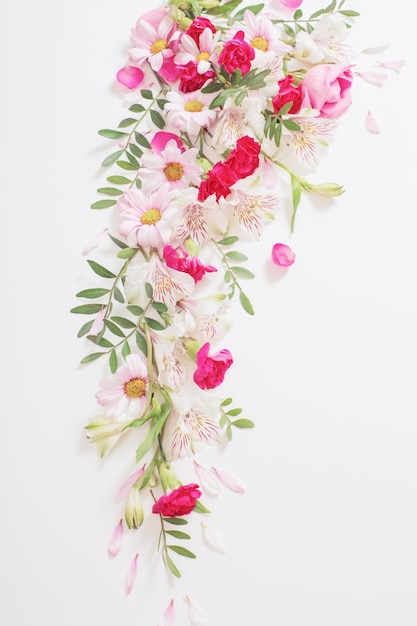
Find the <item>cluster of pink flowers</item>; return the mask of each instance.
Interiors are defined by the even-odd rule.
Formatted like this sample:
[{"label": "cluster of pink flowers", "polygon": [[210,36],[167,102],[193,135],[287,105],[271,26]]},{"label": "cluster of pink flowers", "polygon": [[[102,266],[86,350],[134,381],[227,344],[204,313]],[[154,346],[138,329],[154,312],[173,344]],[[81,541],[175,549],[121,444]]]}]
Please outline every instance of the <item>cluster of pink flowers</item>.
[{"label": "cluster of pink flowers", "polygon": [[[99,284],[76,294],[89,300],[72,311],[91,316],[78,333],[94,345],[83,364],[103,357],[109,363],[96,394],[100,415],[87,425],[87,435],[104,457],[127,432],[139,437],[134,467],[119,491],[124,507],[112,538],[110,555],[119,553],[124,528],[140,529],[148,510],[161,520],[162,536],[175,517],[210,513],[202,501],[205,494],[215,495],[221,470],[206,470],[194,460],[199,483],[180,479],[182,458],[195,457],[206,447],[230,441],[237,429],[252,428],[254,422],[240,416],[241,409],[233,406],[224,386],[234,358],[224,344],[232,319],[235,300],[249,315],[255,312],[244,287],[254,275],[244,266],[248,258],[238,247],[240,242],[258,241],[278,211],[290,201],[292,233],[296,213],[303,191],[334,197],[344,192],[334,181],[311,185],[305,177],[317,170],[321,158],[327,151],[339,122],[352,103],[352,83],[358,77],[370,80],[371,74],[358,71],[358,54],[346,43],[355,11],[339,10],[332,4],[308,19],[301,14],[302,0],[281,0],[265,14],[256,7],[244,9],[223,0],[170,0],[168,5],[143,14],[132,28],[128,58],[115,77],[130,112],[115,130],[101,129],[100,135],[117,142],[116,150],[105,159],[102,166],[119,168],[107,177],[109,185],[98,190],[104,197],[91,206],[96,209],[112,208],[112,224],[84,248],[87,255],[108,235],[116,252],[114,268],[88,259]],[[286,242],[273,245],[271,261],[284,269],[294,263],[295,253]],[[161,541],[163,561],[175,576],[180,574],[169,552],[194,557],[189,550]],[[129,592],[137,570],[137,554],[129,571]],[[244,492],[237,480],[227,480],[232,491]],[[400,64],[386,63],[384,67],[398,71]],[[371,118],[367,126],[375,132],[376,124]]]}]

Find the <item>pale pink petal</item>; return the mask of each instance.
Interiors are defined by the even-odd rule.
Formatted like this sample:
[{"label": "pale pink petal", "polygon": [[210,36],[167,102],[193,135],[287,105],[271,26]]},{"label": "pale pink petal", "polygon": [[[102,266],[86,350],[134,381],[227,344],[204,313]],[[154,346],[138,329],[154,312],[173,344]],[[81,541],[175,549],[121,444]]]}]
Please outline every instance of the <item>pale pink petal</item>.
[{"label": "pale pink petal", "polygon": [[206,495],[210,497],[217,497],[220,491],[220,486],[218,481],[213,471],[203,466],[194,459],[194,464],[196,473],[199,479],[199,483],[203,491]]},{"label": "pale pink petal", "polygon": [[101,231],[89,240],[86,244],[82,253],[83,256],[85,256],[99,245],[104,235],[108,232],[109,228],[105,228],[105,229]]},{"label": "pale pink petal", "polygon": [[204,541],[209,548],[215,552],[224,553],[227,551],[227,546],[225,541],[222,535],[215,529],[211,526],[205,523],[206,522],[201,522],[203,533],[203,537]]},{"label": "pale pink petal", "polygon": [[283,6],[294,9],[299,8],[302,3],[303,0],[279,0],[279,1]]},{"label": "pale pink petal", "polygon": [[145,463],[142,467],[137,470],[122,483],[119,489],[118,493],[121,498],[124,498],[128,496],[131,489],[136,481],[144,472],[146,464]]},{"label": "pale pink petal", "polygon": [[371,112],[372,111],[368,111],[365,122],[366,128],[371,132],[377,134],[381,132],[381,130],[378,124],[374,118]]},{"label": "pale pink petal", "polygon": [[126,582],[126,593],[129,594],[132,590],[136,578],[137,572],[137,571],[138,554],[136,554],[130,565],[127,575]]},{"label": "pale pink petal", "polygon": [[234,492],[243,494],[246,490],[245,486],[241,482],[235,475],[229,472],[224,470],[220,470],[212,466],[212,469],[222,484],[232,491]]},{"label": "pale pink petal", "polygon": [[388,77],[386,74],[375,72],[356,72],[355,74],[364,80],[378,87],[383,86]]},{"label": "pale pink petal", "polygon": [[383,68],[386,69],[392,70],[398,73],[399,73],[403,66],[404,66],[405,62],[404,60],[401,60],[397,61],[393,61],[377,62],[377,66],[378,65]]},{"label": "pale pink petal", "polygon": [[109,543],[107,548],[108,554],[112,557],[116,557],[119,553],[121,549],[122,545],[124,528],[122,518],[119,522],[113,532]]},{"label": "pale pink petal", "polygon": [[117,81],[128,88],[131,89],[138,87],[142,83],[144,76],[144,74],[142,70],[134,66],[127,66],[122,68],[117,72],[116,77]]},{"label": "pale pink petal", "polygon": [[209,620],[207,615],[205,611],[199,604],[192,600],[187,596],[185,596],[185,600],[187,604],[188,610],[188,615],[192,626],[209,626]]},{"label": "pale pink petal", "polygon": [[165,611],[161,618],[161,619],[158,624],[158,626],[175,626],[175,618],[174,601],[172,598],[168,607]]},{"label": "pale pink petal", "polygon": [[293,264],[295,259],[295,254],[291,248],[287,244],[277,243],[272,247],[271,257],[274,264],[278,266],[285,267],[289,266]]},{"label": "pale pink petal", "polygon": [[95,336],[99,334],[103,328],[104,324],[104,319],[106,308],[104,305],[96,315],[92,326],[90,332],[91,335]]}]

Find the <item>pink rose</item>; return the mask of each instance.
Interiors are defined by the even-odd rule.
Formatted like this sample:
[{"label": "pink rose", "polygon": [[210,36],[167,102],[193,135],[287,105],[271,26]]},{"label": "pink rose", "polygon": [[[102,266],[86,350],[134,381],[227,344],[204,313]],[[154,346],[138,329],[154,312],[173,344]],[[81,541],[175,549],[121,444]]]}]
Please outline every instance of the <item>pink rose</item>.
[{"label": "pink rose", "polygon": [[238,177],[234,171],[228,166],[226,162],[218,162],[209,171],[207,177],[200,185],[198,193],[198,199],[201,203],[208,198],[211,194],[216,194],[216,201],[221,197],[227,197],[230,192],[230,188],[238,179]]},{"label": "pink rose", "polygon": [[296,86],[293,83],[293,76],[289,74],[283,79],[278,82],[278,94],[272,98],[272,102],[275,115],[286,103],[292,102],[292,105],[288,112],[291,114],[297,114],[300,110],[304,92],[303,84]]},{"label": "pink rose", "polygon": [[349,107],[352,101],[350,91],[353,78],[352,72],[349,66],[344,66],[336,64],[322,64],[314,67],[306,73],[302,82],[305,92],[302,105],[304,107],[310,106],[320,112],[320,117],[331,118],[336,118],[343,114]]},{"label": "pink rose", "polygon": [[233,359],[231,354],[227,349],[223,349],[216,353],[209,356],[210,344],[206,342],[197,353],[196,358],[197,366],[193,378],[195,383],[202,389],[211,389],[216,387],[222,383],[226,372],[233,363]]},{"label": "pink rose", "polygon": [[161,496],[153,505],[152,512],[163,516],[172,517],[187,515],[194,509],[196,501],[202,494],[198,485],[193,483],[194,484],[183,485],[169,493]]},{"label": "pink rose", "polygon": [[218,58],[219,65],[223,65],[228,73],[232,74],[234,70],[238,68],[241,69],[243,75],[247,73],[251,68],[251,60],[253,60],[255,56],[255,49],[244,41],[244,31],[238,31],[235,35],[233,39],[226,42]]},{"label": "pink rose", "polygon": [[163,248],[163,254],[165,262],[168,267],[191,275],[196,283],[204,277],[205,273],[218,271],[215,267],[208,265],[203,265],[197,256],[189,256],[184,246],[180,246],[181,255],[174,247],[168,245]]},{"label": "pink rose", "polygon": [[199,44],[199,37],[203,32],[205,28],[209,28],[212,32],[212,33],[216,33],[216,28],[209,19],[204,17],[198,16],[193,21],[187,30],[185,31],[187,35],[191,36],[198,46]]},{"label": "pink rose", "polygon": [[249,136],[243,136],[237,140],[235,148],[230,153],[225,163],[237,176],[239,179],[244,178],[252,174],[256,170],[259,165],[260,144],[251,137]]}]

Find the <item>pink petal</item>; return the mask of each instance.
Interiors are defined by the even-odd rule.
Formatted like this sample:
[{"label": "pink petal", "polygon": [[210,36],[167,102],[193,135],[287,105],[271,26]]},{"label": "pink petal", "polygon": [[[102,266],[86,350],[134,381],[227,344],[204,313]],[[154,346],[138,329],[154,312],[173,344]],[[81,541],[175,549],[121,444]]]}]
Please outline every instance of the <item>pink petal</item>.
[{"label": "pink petal", "polygon": [[137,553],[131,563],[130,567],[127,574],[126,583],[126,593],[129,594],[132,590],[136,578],[137,572],[138,553]]},{"label": "pink petal", "polygon": [[285,267],[289,266],[293,264],[295,259],[295,254],[289,246],[285,244],[279,243],[275,243],[272,249],[271,255],[273,263],[278,266]]},{"label": "pink petal", "polygon": [[375,72],[356,72],[355,74],[360,77],[367,82],[368,82],[378,87],[380,87],[384,84],[388,77],[386,74],[379,73]]},{"label": "pink petal", "polygon": [[168,607],[165,611],[160,620],[158,626],[174,626],[175,624],[175,618],[174,601],[172,598]]},{"label": "pink petal", "polygon": [[172,139],[176,141],[178,148],[184,153],[185,149],[181,140],[178,136],[172,133],[164,131],[158,131],[154,136],[151,142],[152,149],[154,153],[160,155],[165,148],[168,141]]},{"label": "pink petal", "polygon": [[239,479],[231,473],[224,470],[220,470],[212,466],[212,469],[222,484],[232,491],[243,494],[246,490],[246,489]]},{"label": "pink petal", "polygon": [[194,459],[194,464],[196,473],[199,479],[200,485],[205,494],[210,497],[214,497],[218,496],[220,490],[219,487],[219,483],[213,471],[201,465]]},{"label": "pink petal", "polygon": [[373,116],[371,112],[372,111],[368,111],[365,122],[366,128],[371,132],[376,134],[381,132],[381,130],[379,126]]},{"label": "pink petal", "polygon": [[284,6],[294,9],[299,8],[302,3],[303,0],[279,0],[280,3]]},{"label": "pink petal", "polygon": [[109,543],[107,548],[108,554],[112,557],[116,557],[119,553],[121,549],[122,545],[124,528],[122,518],[119,522],[113,532]]},{"label": "pink petal", "polygon": [[132,89],[138,86],[142,83],[144,77],[144,73],[138,68],[134,66],[127,66],[122,68],[117,72],[116,77],[117,81],[128,88]]},{"label": "pink petal", "polygon": [[404,66],[405,62],[404,60],[401,60],[397,61],[393,61],[377,62],[377,65],[386,69],[392,70],[398,73],[399,73],[403,66]]},{"label": "pink petal", "polygon": [[82,255],[85,256],[91,251],[97,247],[101,241],[104,235],[108,232],[109,228],[105,228],[105,229],[101,231],[89,240],[85,246]]},{"label": "pink petal", "polygon": [[146,464],[145,463],[142,467],[137,470],[122,483],[119,489],[118,493],[121,498],[127,497],[135,482],[144,472]]},{"label": "pink petal", "polygon": [[90,331],[90,334],[94,336],[98,335],[101,331],[103,327],[104,323],[104,319],[106,308],[104,305],[96,315],[94,319],[94,321]]}]

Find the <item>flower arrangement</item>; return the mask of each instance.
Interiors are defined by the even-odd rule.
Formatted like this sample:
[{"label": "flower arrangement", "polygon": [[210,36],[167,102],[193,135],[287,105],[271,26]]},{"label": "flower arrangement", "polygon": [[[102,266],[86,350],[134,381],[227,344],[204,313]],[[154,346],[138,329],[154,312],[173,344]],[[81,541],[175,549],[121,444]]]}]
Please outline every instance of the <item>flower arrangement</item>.
[{"label": "flower arrangement", "polygon": [[[240,494],[245,490],[239,479],[225,470],[200,464],[197,453],[209,446],[222,446],[231,441],[236,430],[253,428],[254,424],[227,394],[227,372],[235,363],[225,344],[235,302],[250,316],[255,310],[244,285],[254,277],[239,244],[261,241],[263,232],[289,199],[292,233],[303,192],[337,197],[345,190],[336,182],[310,183],[306,177],[317,171],[321,157],[327,152],[343,115],[352,104],[352,82],[359,78],[376,83],[383,81],[385,74],[358,71],[358,53],[346,42],[358,12],[345,8],[345,0],[335,1],[306,17],[301,8],[302,0],[278,0],[268,9],[262,4],[241,8],[242,0],[168,0],[166,5],[143,14],[132,28],[127,63],[117,73],[116,80],[130,111],[115,129],[101,129],[98,134],[117,145],[103,161],[108,183],[96,191],[103,197],[92,204],[91,209],[112,209],[109,226],[85,246],[84,255],[90,255],[106,237],[112,245],[111,261],[86,260],[96,283],[75,295],[85,301],[71,311],[89,317],[78,333],[92,348],[81,362],[106,361],[103,378],[95,395],[100,414],[89,422],[85,432],[103,457],[125,436],[137,438],[133,472],[121,482],[119,494],[123,501],[123,514],[115,527],[107,550],[112,557],[119,553],[125,529],[138,530],[149,516],[155,521],[155,544],[173,577],[181,577],[177,558],[197,556],[186,547],[190,535],[183,531],[190,515],[210,515],[203,495],[215,495],[220,484]],[[272,263],[283,268],[294,264],[295,254],[287,243],[275,243],[271,252]],[[178,478],[180,461],[192,458],[195,474],[185,483]],[[187,598],[192,624],[202,624],[201,611]],[[132,590],[137,568],[137,553],[127,575],[127,593]],[[173,624],[174,608],[171,601],[160,624]],[[380,132],[370,112],[365,123],[370,132]],[[379,65],[398,72],[402,61]]]}]

